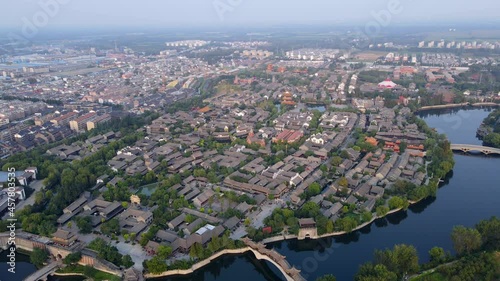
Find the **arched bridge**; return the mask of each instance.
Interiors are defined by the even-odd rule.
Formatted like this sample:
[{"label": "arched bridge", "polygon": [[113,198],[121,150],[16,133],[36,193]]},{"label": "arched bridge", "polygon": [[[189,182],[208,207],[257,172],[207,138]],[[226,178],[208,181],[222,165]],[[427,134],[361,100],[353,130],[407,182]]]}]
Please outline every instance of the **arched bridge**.
[{"label": "arched bridge", "polygon": [[285,277],[287,281],[305,281],[306,279],[301,275],[299,270],[292,266],[286,261],[285,257],[276,252],[275,250],[267,249],[265,245],[260,243],[256,243],[251,240],[247,238],[240,239],[245,243],[259,260],[266,260],[270,262],[278,268],[282,272]]},{"label": "arched bridge", "polygon": [[500,149],[489,147],[476,145],[460,144],[451,144],[451,149],[454,151],[461,151],[466,153],[471,152],[479,152],[485,154],[485,155],[494,154],[500,155]]},{"label": "arched bridge", "polygon": [[23,280],[28,281],[30,281],[47,280],[49,275],[50,275],[61,266],[61,262],[59,261],[54,261],[42,268],[31,274],[26,278]]}]

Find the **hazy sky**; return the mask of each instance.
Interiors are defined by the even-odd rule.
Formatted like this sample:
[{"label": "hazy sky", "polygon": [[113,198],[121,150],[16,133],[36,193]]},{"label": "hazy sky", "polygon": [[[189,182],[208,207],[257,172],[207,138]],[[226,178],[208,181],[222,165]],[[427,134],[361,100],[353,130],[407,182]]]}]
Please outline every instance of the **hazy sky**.
[{"label": "hazy sky", "polygon": [[[153,25],[161,26],[184,25],[228,25],[292,23],[350,23],[363,24],[375,19],[374,13],[384,10],[391,14],[390,23],[402,23],[457,22],[461,21],[472,22],[479,20],[499,21],[500,0],[330,0],[139,0],[2,0],[0,11],[0,27],[11,27],[20,28],[29,21],[38,25],[56,27],[60,25],[91,26],[106,26],[113,25],[130,26]],[[46,11],[42,8],[43,3],[51,3],[53,8]]]}]

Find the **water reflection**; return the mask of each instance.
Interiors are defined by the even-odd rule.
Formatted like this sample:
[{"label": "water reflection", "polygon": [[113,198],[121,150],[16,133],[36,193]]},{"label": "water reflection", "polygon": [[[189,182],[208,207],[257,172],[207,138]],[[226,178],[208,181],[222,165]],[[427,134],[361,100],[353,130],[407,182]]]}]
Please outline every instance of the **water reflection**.
[{"label": "water reflection", "polygon": [[374,222],[378,229],[379,228],[383,228],[388,226],[388,222],[386,218],[382,218],[375,220],[375,222]]},{"label": "water reflection", "polygon": [[86,277],[80,276],[49,276],[47,280],[48,281],[81,281],[86,280]]},{"label": "water reflection", "polygon": [[16,256],[15,273],[7,272],[10,267],[7,263],[10,259],[7,257],[8,251],[2,251],[0,254],[0,280],[16,281],[20,281],[22,280],[38,269],[30,262],[30,258],[29,256],[19,252],[16,252]]},{"label": "water reflection", "polygon": [[277,243],[276,245],[272,245],[273,248],[281,248],[282,244],[287,244],[287,249],[295,252],[310,251],[318,251],[321,253],[325,251],[325,249],[332,247],[335,238],[329,237],[326,238],[322,239],[311,240],[313,239],[300,240],[300,241],[295,239],[284,242]]},{"label": "water reflection", "polygon": [[424,211],[434,202],[436,201],[436,197],[430,197],[421,201],[416,204],[410,206],[409,209],[412,212],[416,214],[422,213]]},{"label": "water reflection", "polygon": [[373,223],[359,230],[359,232],[363,234],[367,234],[371,232],[371,227]]},{"label": "water reflection", "polygon": [[345,235],[339,236],[335,238],[335,242],[347,245],[352,243],[355,242],[359,241],[360,236],[360,232],[358,231],[356,231]]},{"label": "water reflection", "polygon": [[408,217],[408,215],[407,211],[399,211],[399,212],[389,215],[386,217],[388,222],[393,225],[399,225],[404,219]]}]

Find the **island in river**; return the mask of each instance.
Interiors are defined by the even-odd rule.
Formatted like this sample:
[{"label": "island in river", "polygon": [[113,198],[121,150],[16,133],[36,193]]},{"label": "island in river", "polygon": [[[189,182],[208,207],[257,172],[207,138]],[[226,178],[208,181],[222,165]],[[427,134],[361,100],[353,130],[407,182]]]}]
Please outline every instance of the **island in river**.
[{"label": "island in river", "polygon": [[482,123],[479,128],[477,132],[478,137],[483,140],[483,144],[489,146],[500,148],[500,109],[496,109],[487,116]]}]

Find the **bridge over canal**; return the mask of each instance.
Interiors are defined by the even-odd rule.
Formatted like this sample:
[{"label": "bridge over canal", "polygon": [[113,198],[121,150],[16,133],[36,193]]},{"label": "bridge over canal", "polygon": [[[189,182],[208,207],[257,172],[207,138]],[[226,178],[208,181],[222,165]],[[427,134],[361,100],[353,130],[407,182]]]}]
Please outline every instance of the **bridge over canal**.
[{"label": "bridge over canal", "polygon": [[454,151],[461,151],[465,153],[474,152],[478,152],[487,155],[493,154],[500,155],[500,149],[489,147],[476,145],[462,144],[451,144],[451,149]]},{"label": "bridge over canal", "polygon": [[61,261],[54,261],[49,264],[38,270],[30,275],[23,280],[28,281],[30,281],[47,280],[49,275],[53,274],[61,265]]}]

